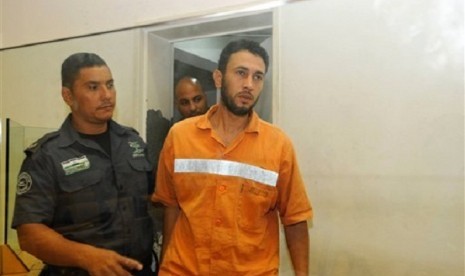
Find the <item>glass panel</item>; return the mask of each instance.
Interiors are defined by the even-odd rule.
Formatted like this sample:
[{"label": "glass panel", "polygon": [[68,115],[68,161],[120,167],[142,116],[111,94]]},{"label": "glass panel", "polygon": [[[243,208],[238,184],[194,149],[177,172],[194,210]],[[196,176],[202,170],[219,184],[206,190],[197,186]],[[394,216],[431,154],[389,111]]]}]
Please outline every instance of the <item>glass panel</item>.
[{"label": "glass panel", "polygon": [[37,262],[26,255],[20,250],[15,229],[11,229],[11,225],[14,208],[17,180],[21,165],[25,157],[24,150],[30,145],[45,134],[55,129],[36,127],[26,127],[8,118],[6,120],[6,156],[7,160],[6,167],[6,206],[5,210],[6,214],[5,237],[6,242],[22,259],[29,268]]},{"label": "glass panel", "polygon": [[14,121],[7,119],[6,122],[6,137],[7,141],[6,148],[7,159],[6,168],[6,178],[7,188],[6,195],[7,195],[6,202],[6,209],[5,240],[11,246],[13,250],[19,249],[18,243],[15,230],[11,229],[11,224],[14,207],[16,188],[16,177],[18,174],[24,156],[23,151],[25,127]]}]

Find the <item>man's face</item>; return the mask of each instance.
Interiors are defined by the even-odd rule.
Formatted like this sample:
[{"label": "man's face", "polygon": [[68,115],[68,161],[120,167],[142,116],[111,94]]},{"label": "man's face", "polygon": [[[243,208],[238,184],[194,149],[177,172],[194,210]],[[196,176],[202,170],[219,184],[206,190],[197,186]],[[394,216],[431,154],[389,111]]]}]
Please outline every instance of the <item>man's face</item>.
[{"label": "man's face", "polygon": [[183,118],[187,118],[203,114],[207,111],[207,101],[205,96],[203,92],[199,86],[189,82],[183,82],[178,85],[176,91],[176,105],[179,111]]},{"label": "man's face", "polygon": [[115,106],[116,96],[116,92],[111,72],[107,66],[95,66],[81,69],[77,78],[73,84],[72,89],[63,88],[63,97],[65,101],[70,107],[73,115],[73,119],[85,125],[96,125],[103,124],[112,118],[113,113]]},{"label": "man's face", "polygon": [[265,72],[265,64],[262,58],[245,50],[232,54],[230,57],[227,65],[225,74],[223,75],[219,72],[215,78],[215,82],[217,86],[219,81],[221,84],[221,97],[222,103],[226,106],[229,111],[238,116],[245,116],[251,111],[257,102],[263,87]]}]

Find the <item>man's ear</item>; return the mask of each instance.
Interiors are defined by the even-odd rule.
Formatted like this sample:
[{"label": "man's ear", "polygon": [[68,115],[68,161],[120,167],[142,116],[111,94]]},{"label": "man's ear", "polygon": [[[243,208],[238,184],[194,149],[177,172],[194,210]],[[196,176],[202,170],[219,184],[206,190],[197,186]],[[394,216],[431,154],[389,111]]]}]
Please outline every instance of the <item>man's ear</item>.
[{"label": "man's ear", "polygon": [[223,78],[221,71],[217,69],[213,72],[212,76],[213,74],[213,79],[215,83],[216,88],[221,88],[222,84],[222,76]]},{"label": "man's ear", "polygon": [[62,87],[62,97],[66,104],[71,107],[73,103],[73,97],[72,93],[70,89],[66,87]]}]

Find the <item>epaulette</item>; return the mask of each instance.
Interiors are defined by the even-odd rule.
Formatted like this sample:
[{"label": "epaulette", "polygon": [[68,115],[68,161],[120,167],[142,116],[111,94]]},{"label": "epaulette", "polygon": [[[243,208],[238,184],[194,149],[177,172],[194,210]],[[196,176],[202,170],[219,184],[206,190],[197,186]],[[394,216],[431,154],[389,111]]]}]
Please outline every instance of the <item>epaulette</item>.
[{"label": "epaulette", "polygon": [[28,156],[34,153],[39,149],[40,149],[42,145],[53,138],[58,136],[59,135],[59,131],[55,131],[46,134],[33,143],[24,151]]},{"label": "epaulette", "polygon": [[135,129],[131,127],[127,126],[120,126],[123,128],[127,130],[128,131],[134,132],[135,134],[139,135],[139,132]]}]

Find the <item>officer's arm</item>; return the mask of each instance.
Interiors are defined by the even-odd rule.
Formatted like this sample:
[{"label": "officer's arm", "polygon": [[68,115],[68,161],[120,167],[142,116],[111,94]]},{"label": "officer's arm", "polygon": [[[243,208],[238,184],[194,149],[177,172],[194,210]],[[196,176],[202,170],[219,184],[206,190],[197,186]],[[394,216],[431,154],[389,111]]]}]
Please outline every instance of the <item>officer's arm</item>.
[{"label": "officer's arm", "polygon": [[163,237],[162,254],[162,259],[163,257],[171,237],[172,232],[174,228],[175,223],[178,217],[180,212],[180,208],[177,206],[165,206],[164,215]]},{"label": "officer's arm", "polygon": [[286,240],[292,263],[296,276],[307,276],[309,269],[309,235],[306,220],[295,224],[284,226]]},{"label": "officer's arm", "polygon": [[113,251],[99,248],[89,245],[72,241],[67,239],[52,229],[43,224],[34,223],[24,224],[17,227],[17,232],[20,245],[22,249],[35,256],[47,264],[69,267],[78,267],[90,272],[91,275],[130,275],[129,270],[142,270],[142,265],[135,260],[120,255]]}]

